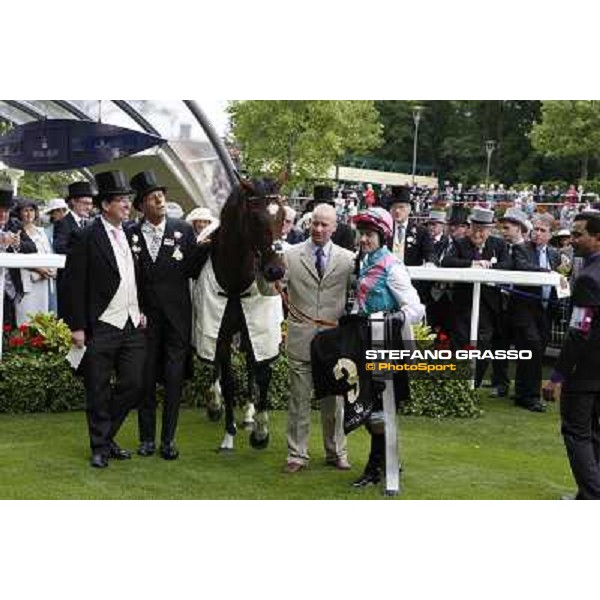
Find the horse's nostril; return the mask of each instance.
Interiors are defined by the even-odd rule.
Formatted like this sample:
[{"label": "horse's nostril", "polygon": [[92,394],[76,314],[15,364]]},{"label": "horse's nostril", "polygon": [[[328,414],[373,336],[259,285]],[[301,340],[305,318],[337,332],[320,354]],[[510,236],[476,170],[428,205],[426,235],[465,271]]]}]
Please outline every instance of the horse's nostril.
[{"label": "horse's nostril", "polygon": [[284,269],[277,267],[268,267],[265,272],[265,278],[271,282],[276,281],[282,278],[284,274]]}]

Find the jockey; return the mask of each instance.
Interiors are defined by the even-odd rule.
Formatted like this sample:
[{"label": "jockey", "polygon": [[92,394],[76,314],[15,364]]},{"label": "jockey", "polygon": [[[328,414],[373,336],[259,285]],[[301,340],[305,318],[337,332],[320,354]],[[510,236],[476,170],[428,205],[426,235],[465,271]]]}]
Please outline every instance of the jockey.
[{"label": "jockey", "polygon": [[[393,233],[393,221],[391,215],[384,208],[374,207],[360,212],[353,220],[360,234],[360,250],[357,262],[358,277],[356,298],[352,312],[368,316],[377,312],[392,312],[403,325],[403,334],[410,338],[409,324],[418,323],[424,318],[425,310],[417,292],[411,282],[407,269],[388,249],[387,244]],[[375,400],[373,411],[366,426],[371,435],[371,449],[369,458],[363,474],[353,483],[354,487],[364,487],[381,481],[385,455],[384,420],[381,394]],[[401,372],[394,375],[394,383],[396,402],[406,399],[408,390],[405,375]]]}]

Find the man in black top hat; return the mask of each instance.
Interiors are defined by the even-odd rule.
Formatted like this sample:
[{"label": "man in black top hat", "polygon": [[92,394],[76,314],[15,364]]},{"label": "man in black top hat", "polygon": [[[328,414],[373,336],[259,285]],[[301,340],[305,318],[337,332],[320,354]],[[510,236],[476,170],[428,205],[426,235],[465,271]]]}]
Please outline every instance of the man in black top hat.
[{"label": "man in black top hat", "polygon": [[[70,207],[69,211],[63,219],[55,222],[53,233],[53,248],[56,253],[68,255],[71,247],[71,238],[74,233],[87,225],[93,205],[93,200],[94,192],[91,184],[85,181],[79,181],[69,185],[66,200]],[[63,316],[62,290],[64,274],[63,270],[59,269],[57,276],[57,310],[59,316]]]},{"label": "man in black top hat", "polygon": [[598,350],[600,346],[600,214],[593,212],[584,212],[575,217],[572,228],[574,253],[584,259],[584,265],[574,282],[572,295],[573,309],[568,332],[550,380],[544,390],[547,399],[551,399],[556,391],[560,391],[561,429],[571,469],[578,488],[576,499],[600,499],[600,354]]},{"label": "man in black top hat", "polygon": [[407,266],[421,266],[428,263],[435,264],[435,253],[433,240],[426,228],[409,219],[411,211],[410,188],[406,186],[393,186],[386,206],[384,206],[390,213],[394,222],[394,230],[392,239],[388,243],[389,249]]},{"label": "man in black top hat", "polygon": [[[13,206],[13,190],[0,188],[0,252],[8,252],[33,253],[37,251],[35,244],[25,235],[22,240],[22,224],[17,218],[11,217],[10,211]],[[2,300],[4,308],[4,324],[15,328],[16,324],[14,299],[23,294],[23,288],[20,269],[5,269],[5,275],[4,296]]]},{"label": "man in black top hat", "polygon": [[158,182],[153,171],[145,171],[137,174],[131,179],[131,186],[136,194],[133,203],[134,208],[144,214],[143,220],[131,228],[139,254],[139,262],[141,269],[141,293],[147,319],[147,332],[148,348],[145,371],[145,391],[138,413],[140,445],[138,451],[141,456],[149,456],[155,454],[156,420],[156,382],[164,383],[165,393],[163,406],[160,455],[167,460],[174,460],[180,455],[174,441],[182,390],[186,373],[186,365],[191,366],[191,344],[192,310],[190,292],[190,277],[197,277],[203,262],[199,253],[208,254],[208,244],[197,245],[193,227],[184,220],[167,217],[166,198],[167,189]]},{"label": "man in black top hat", "polygon": [[[98,193],[93,200],[102,213],[91,225],[74,233],[71,250],[67,257],[64,281],[64,317],[71,330],[74,344],[86,349],[81,367],[83,372],[90,443],[92,452],[91,467],[106,468],[110,459],[130,459],[132,454],[116,445],[115,437],[128,412],[139,404],[142,395],[146,347],[145,324],[139,292],[139,258],[135,242],[130,234],[123,229],[122,223],[129,216],[131,191],[124,173],[120,171],[99,172],[95,177]],[[117,383],[111,393],[111,379],[114,370]]]}]

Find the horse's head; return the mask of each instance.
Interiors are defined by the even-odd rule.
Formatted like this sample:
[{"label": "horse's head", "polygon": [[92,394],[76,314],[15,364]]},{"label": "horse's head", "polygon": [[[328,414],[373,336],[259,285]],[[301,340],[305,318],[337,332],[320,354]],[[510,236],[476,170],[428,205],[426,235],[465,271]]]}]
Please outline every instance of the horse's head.
[{"label": "horse's head", "polygon": [[285,272],[281,236],[284,212],[278,205],[275,213],[268,209],[269,195],[263,184],[255,182],[249,182],[242,180],[235,186],[221,212],[220,230],[212,249],[213,262],[218,281],[223,288],[231,293],[237,293],[247,289],[259,272],[262,279],[271,282],[281,279]]},{"label": "horse's head", "polygon": [[266,281],[272,282],[279,280],[284,276],[285,270],[283,255],[283,247],[282,232],[285,213],[281,202],[265,182],[254,182],[250,183],[242,182],[242,190],[246,197],[247,221],[248,234],[253,246],[255,254],[258,259],[258,268]]}]

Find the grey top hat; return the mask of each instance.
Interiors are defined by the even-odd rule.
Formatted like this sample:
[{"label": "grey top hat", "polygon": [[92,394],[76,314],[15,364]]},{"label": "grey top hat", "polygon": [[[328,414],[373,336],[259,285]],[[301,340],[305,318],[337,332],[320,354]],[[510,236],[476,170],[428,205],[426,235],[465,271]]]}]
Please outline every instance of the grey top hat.
[{"label": "grey top hat", "polygon": [[492,210],[476,206],[472,210],[468,220],[470,224],[487,225],[492,226],[494,222],[494,213]]},{"label": "grey top hat", "polygon": [[445,211],[430,211],[429,215],[427,219],[428,222],[435,222],[446,223],[447,219],[447,216]]},{"label": "grey top hat", "polygon": [[519,224],[524,232],[529,231],[529,221],[526,214],[521,210],[517,208],[508,208],[502,217],[497,220],[500,222],[506,221],[514,223]]}]

